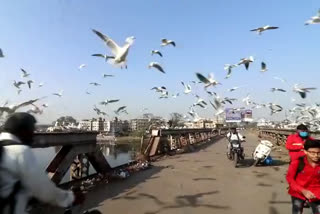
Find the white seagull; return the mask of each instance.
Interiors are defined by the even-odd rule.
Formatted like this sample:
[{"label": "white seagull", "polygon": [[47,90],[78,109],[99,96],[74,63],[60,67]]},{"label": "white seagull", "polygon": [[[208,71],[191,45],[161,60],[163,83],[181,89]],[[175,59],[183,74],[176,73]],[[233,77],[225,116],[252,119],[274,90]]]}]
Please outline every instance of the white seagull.
[{"label": "white seagull", "polygon": [[151,53],[152,57],[154,54],[157,54],[161,57],[163,57],[162,53],[158,50],[152,50]]},{"label": "white seagull", "polygon": [[267,67],[265,62],[262,62],[261,65],[261,72],[265,72],[268,71]]},{"label": "white seagull", "polygon": [[114,75],[104,74],[103,73],[103,78],[110,77],[114,77]]},{"label": "white seagull", "polygon": [[192,92],[191,86],[188,84],[183,83],[185,82],[181,82],[181,83],[184,87],[185,88],[184,91],[185,94],[188,94]]},{"label": "white seagull", "polygon": [[99,103],[102,105],[107,105],[111,103],[119,102],[120,100],[119,99],[109,100],[108,99]]},{"label": "white seagull", "polygon": [[224,70],[226,70],[228,72],[226,77],[224,78],[227,79],[231,76],[232,70],[234,67],[237,67],[237,64],[232,64],[234,65],[229,64],[225,64],[224,66]]},{"label": "white seagull", "polygon": [[6,106],[0,107],[0,115],[2,115],[4,111],[5,112],[9,115],[13,114],[14,113],[19,109],[26,106],[30,105],[36,102],[41,99],[43,98],[37,98],[39,99],[30,100],[17,105],[11,105],[7,107]]},{"label": "white seagull", "polygon": [[311,19],[305,22],[305,25],[316,24],[320,24],[320,10],[319,8],[317,15],[312,17],[311,18]]},{"label": "white seagull", "polygon": [[101,84],[94,82],[92,82],[88,84],[91,84],[89,85],[97,86],[101,86]]},{"label": "white seagull", "polygon": [[17,88],[20,89],[20,86],[27,83],[20,81],[16,82],[18,81],[14,81],[13,85]]},{"label": "white seagull", "polygon": [[23,68],[19,69],[22,71],[22,77],[25,78],[29,77],[30,75],[30,73],[27,73]]},{"label": "white seagull", "polygon": [[293,90],[295,92],[300,94],[300,95],[303,99],[306,98],[307,93],[311,91],[309,90],[313,90],[318,89],[314,87],[306,88],[300,88],[298,84],[295,84]]},{"label": "white seagull", "polygon": [[242,64],[244,64],[247,71],[249,68],[250,63],[254,62],[254,60],[253,56],[251,56],[247,58],[242,58],[238,64],[237,63],[238,66]]},{"label": "white seagull", "polygon": [[267,26],[260,27],[255,29],[249,30],[252,31],[256,31],[260,36],[261,34],[261,33],[267,30],[272,30],[277,29],[280,27],[275,27],[267,25]]},{"label": "white seagull", "polygon": [[39,87],[43,87],[44,83],[39,83],[38,87],[41,88]]},{"label": "white seagull", "polygon": [[161,42],[161,46],[166,46],[171,45],[175,47],[176,45],[174,41],[173,40],[169,40],[164,38],[164,39],[161,40],[162,44]]},{"label": "white seagull", "polygon": [[132,36],[127,38],[126,41],[125,45],[121,47],[110,38],[106,35],[105,35],[100,32],[96,30],[92,29],[93,32],[100,38],[104,41],[106,45],[110,48],[113,55],[114,55],[114,59],[107,60],[112,64],[115,65],[121,65],[119,66],[125,65],[126,67],[127,57],[129,50],[133,43],[134,43],[135,37]]},{"label": "white seagull", "polygon": [[53,95],[60,97],[62,97],[63,93],[63,90],[61,90],[61,91],[57,93],[53,93]]},{"label": "white seagull", "polygon": [[160,71],[160,72],[165,73],[165,72],[161,66],[158,62],[151,62],[148,66],[149,69],[153,67]]},{"label": "white seagull", "polygon": [[181,94],[177,93],[175,94],[174,95],[173,93],[172,98],[176,98]]},{"label": "white seagull", "polygon": [[211,86],[216,86],[218,84],[222,84],[220,83],[214,79],[214,77],[212,73],[210,73],[208,78],[207,78],[201,74],[200,73],[196,73],[196,75],[200,81],[204,83],[205,84],[205,88],[207,88]]},{"label": "white seagull", "polygon": [[80,71],[85,67],[88,65],[85,64],[81,64],[78,68],[79,72]]},{"label": "white seagull", "polygon": [[31,88],[31,84],[34,83],[32,80],[31,80],[27,81],[27,83],[30,90]]},{"label": "white seagull", "polygon": [[286,80],[282,78],[278,77],[274,76],[276,77],[273,77],[274,79],[279,80],[284,83],[286,82]]},{"label": "white seagull", "polygon": [[272,93],[273,92],[277,91],[282,92],[286,92],[286,90],[279,88],[271,88]]},{"label": "white seagull", "polygon": [[167,90],[165,86],[160,86],[162,87],[154,87],[150,89],[152,90],[156,90],[156,92],[158,92],[163,93],[167,91],[165,90]]},{"label": "white seagull", "polygon": [[227,90],[230,92],[232,92],[242,87],[234,87],[230,89]]}]

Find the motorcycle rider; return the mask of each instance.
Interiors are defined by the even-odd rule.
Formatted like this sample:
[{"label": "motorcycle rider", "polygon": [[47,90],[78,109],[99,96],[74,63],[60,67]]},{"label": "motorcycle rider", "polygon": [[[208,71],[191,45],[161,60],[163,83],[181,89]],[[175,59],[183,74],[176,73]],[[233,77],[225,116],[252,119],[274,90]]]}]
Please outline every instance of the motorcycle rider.
[{"label": "motorcycle rider", "polygon": [[231,128],[231,131],[227,134],[226,138],[227,136],[228,141],[227,152],[228,156],[230,156],[232,145],[232,141],[237,141],[237,143],[239,143],[241,148],[242,148],[243,151],[243,148],[241,146],[241,142],[244,142],[244,137],[239,133],[238,133],[236,128]]}]

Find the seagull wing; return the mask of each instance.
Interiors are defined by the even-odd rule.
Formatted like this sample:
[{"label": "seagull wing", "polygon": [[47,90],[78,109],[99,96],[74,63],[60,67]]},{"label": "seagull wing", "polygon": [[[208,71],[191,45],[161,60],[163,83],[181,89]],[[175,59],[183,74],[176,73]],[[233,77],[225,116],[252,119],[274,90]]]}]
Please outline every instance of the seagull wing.
[{"label": "seagull wing", "polygon": [[170,44],[172,44],[175,48],[176,46],[176,45],[174,41],[171,41]]},{"label": "seagull wing", "polygon": [[206,84],[210,83],[210,82],[206,77],[199,73],[196,73],[196,75],[200,81]]},{"label": "seagull wing", "polygon": [[115,55],[117,55],[119,51],[120,47],[110,38],[107,36],[96,30],[92,29],[93,32],[104,41],[109,48],[111,48],[112,53]]},{"label": "seagull wing", "polygon": [[265,71],[266,69],[266,63],[262,62],[261,65],[261,71]]},{"label": "seagull wing", "polygon": [[246,61],[245,64],[244,62],[246,70],[250,69],[249,68],[249,66],[250,62]]},{"label": "seagull wing", "polygon": [[35,100],[30,100],[22,103],[14,107],[13,110],[15,111],[20,108],[30,105],[39,100],[40,99],[33,99]]},{"label": "seagull wing", "polygon": [[159,64],[155,63],[154,62],[153,67],[159,70],[160,72],[165,73],[165,72],[161,66]]},{"label": "seagull wing", "polygon": [[266,28],[268,29],[266,30],[270,30],[277,29],[280,27],[276,27],[270,26]]},{"label": "seagull wing", "polygon": [[155,52],[161,57],[163,57],[162,53],[158,51],[159,52]]},{"label": "seagull wing", "polygon": [[306,98],[306,92],[297,92],[300,94],[301,98],[304,98],[302,99]]},{"label": "seagull wing", "polygon": [[22,67],[21,70],[25,76],[26,74],[27,76],[27,73]]},{"label": "seagull wing", "polygon": [[105,55],[101,54],[93,54],[90,56],[103,57],[101,58],[106,58]]}]

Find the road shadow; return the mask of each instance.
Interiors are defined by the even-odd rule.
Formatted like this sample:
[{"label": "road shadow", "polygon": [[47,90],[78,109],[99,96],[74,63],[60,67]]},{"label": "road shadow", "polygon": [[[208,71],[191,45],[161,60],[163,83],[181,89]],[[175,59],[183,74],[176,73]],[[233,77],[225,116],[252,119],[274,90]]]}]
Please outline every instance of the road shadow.
[{"label": "road shadow", "polygon": [[215,167],[213,166],[203,166],[201,167],[209,169]]},{"label": "road shadow", "polygon": [[270,187],[274,186],[270,184],[266,184],[261,182],[257,184],[257,186],[266,187]]},{"label": "road shadow", "polygon": [[211,209],[218,209],[223,210],[230,209],[230,207],[229,206],[225,206],[209,204],[200,203],[200,198],[202,197],[219,193],[219,191],[212,191],[210,192],[200,193],[192,195],[184,195],[176,196],[176,197],[173,203],[164,203],[164,205],[160,206],[160,208],[154,211],[149,211],[144,213],[147,214],[157,214],[162,212],[165,213],[169,211],[167,210],[173,209],[177,209],[181,208],[185,209],[187,207],[193,208],[204,207]]},{"label": "road shadow", "polygon": [[274,207],[270,206],[269,209],[269,214],[280,214],[280,212]]},{"label": "road shadow", "polygon": [[[107,199],[113,198],[111,200],[116,200],[123,197],[128,200],[134,200],[140,197],[149,197],[146,195],[136,195],[136,190],[131,190],[137,185],[145,182],[150,179],[154,179],[160,176],[153,176],[160,172],[167,167],[158,166],[154,166],[147,170],[139,172],[134,174],[130,177],[124,180],[112,182],[112,183],[104,185],[100,185],[96,187],[90,192],[86,196],[86,200],[82,208],[86,210],[101,206],[101,203]],[[119,195],[124,193],[125,196],[119,197]]]},{"label": "road shadow", "polygon": [[239,163],[237,168],[247,168],[252,166],[254,161],[253,159],[243,159],[245,160],[241,160]]},{"label": "road shadow", "polygon": [[273,159],[272,164],[272,166],[279,166],[288,165],[289,163],[289,161],[285,161],[278,159]]},{"label": "road shadow", "polygon": [[194,178],[193,181],[214,181],[217,179],[213,178]]}]

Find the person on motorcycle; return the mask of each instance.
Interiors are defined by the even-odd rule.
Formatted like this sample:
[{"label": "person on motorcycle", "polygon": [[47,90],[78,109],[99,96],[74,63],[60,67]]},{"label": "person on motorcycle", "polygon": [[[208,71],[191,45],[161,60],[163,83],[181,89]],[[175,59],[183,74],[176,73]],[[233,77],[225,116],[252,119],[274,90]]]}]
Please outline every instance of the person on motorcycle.
[{"label": "person on motorcycle", "polygon": [[306,203],[311,207],[313,214],[316,214],[320,213],[320,187],[319,183],[320,177],[320,141],[307,139],[304,145],[304,150],[305,156],[303,156],[298,159],[292,161],[289,167],[287,174],[286,179],[289,185],[289,189],[288,193],[291,195],[292,201],[292,214],[301,214]]},{"label": "person on motorcycle", "polygon": [[232,147],[231,148],[232,144],[232,141],[238,141],[236,142],[240,144],[241,147],[241,142],[244,142],[244,137],[239,133],[238,133],[236,128],[232,128],[230,132],[228,133],[226,137],[227,137],[228,141],[227,152],[228,156],[230,156],[231,149]]},{"label": "person on motorcycle", "polygon": [[300,157],[305,155],[304,150],[304,144],[306,141],[306,140],[310,139],[312,140],[313,138],[309,136],[309,131],[307,126],[303,124],[301,124],[297,126],[297,128],[296,133],[288,136],[286,143],[286,147],[289,152],[291,162],[298,159]]}]

